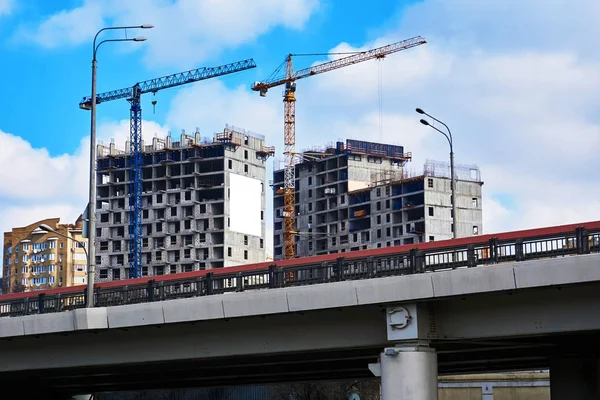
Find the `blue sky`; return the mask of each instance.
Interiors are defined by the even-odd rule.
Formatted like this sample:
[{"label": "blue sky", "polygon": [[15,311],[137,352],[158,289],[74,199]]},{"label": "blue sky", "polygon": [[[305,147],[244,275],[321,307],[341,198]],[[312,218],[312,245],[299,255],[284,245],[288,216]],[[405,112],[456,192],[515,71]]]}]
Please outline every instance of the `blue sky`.
[{"label": "blue sky", "polygon": [[[0,49],[4,58],[12,61],[0,65],[1,76],[10,77],[3,85],[0,108],[8,112],[2,113],[2,130],[19,135],[36,147],[45,147],[53,156],[76,151],[82,136],[89,130],[89,113],[78,109],[79,100],[90,93],[90,81],[91,39],[75,45],[56,44],[49,48],[28,41],[27,37],[52,15],[84,5],[83,1],[14,1],[13,13],[0,19],[0,34],[11,39],[0,42]],[[148,43],[105,43],[98,54],[98,92],[131,86],[135,82],[199,67],[224,64],[252,57],[259,64],[256,69],[222,79],[227,86],[244,85],[249,86],[255,80],[263,79],[280,64],[287,53],[324,52],[338,44],[341,38],[351,45],[358,46],[378,35],[391,16],[399,10],[399,3],[382,0],[375,0],[370,7],[362,7],[361,1],[323,1],[307,21],[304,29],[287,29],[278,25],[256,39],[231,48],[223,47],[220,53],[205,56],[198,62],[160,60],[160,65],[150,65],[142,59]],[[162,124],[165,120],[167,111],[166,106],[178,91],[171,89],[158,93],[156,113],[152,113],[151,96],[144,97],[143,111],[146,118]],[[128,102],[123,100],[104,104],[98,111],[98,123],[126,118],[128,114]],[[122,38],[126,32],[104,32],[100,38]],[[146,30],[128,30],[129,37],[150,35]],[[133,18],[125,24],[133,25],[154,22]],[[236,29],[224,21],[221,29]],[[160,35],[160,26],[156,26],[156,35]],[[312,61],[302,59],[305,65]]]},{"label": "blue sky", "polygon": [[[87,172],[89,113],[78,108],[79,100],[90,93],[91,44],[94,33],[103,26],[154,23],[155,29],[127,33],[149,37],[145,43],[108,43],[99,50],[98,92],[130,86],[136,82],[198,67],[220,65],[252,57],[259,66],[253,70],[167,90],[143,98],[144,138],[198,128],[208,137],[228,123],[264,134],[281,159],[283,114],[280,90],[274,89],[263,99],[250,90],[251,82],[269,77],[288,53],[315,53],[368,49],[419,35],[426,37],[428,44],[389,56],[382,62],[367,62],[297,82],[297,149],[348,138],[380,140],[404,145],[414,155],[408,169],[419,172],[426,159],[447,160],[448,150],[444,138],[419,124],[414,108],[422,107],[452,126],[457,164],[479,164],[484,182],[484,233],[600,219],[600,180],[598,176],[600,141],[600,24],[600,3],[596,0],[422,0],[418,1],[278,0],[127,0],[0,0],[0,73],[3,78],[0,93],[0,230],[26,225],[40,218],[60,217],[67,222],[77,217],[87,202]],[[98,106],[98,136],[106,144],[112,137],[120,148],[128,137],[128,102],[122,99]],[[296,69],[327,60],[327,56],[296,58]],[[378,67],[382,74],[382,121],[379,117]],[[121,31],[101,37],[122,37]],[[155,114],[150,101],[158,100]]]}]

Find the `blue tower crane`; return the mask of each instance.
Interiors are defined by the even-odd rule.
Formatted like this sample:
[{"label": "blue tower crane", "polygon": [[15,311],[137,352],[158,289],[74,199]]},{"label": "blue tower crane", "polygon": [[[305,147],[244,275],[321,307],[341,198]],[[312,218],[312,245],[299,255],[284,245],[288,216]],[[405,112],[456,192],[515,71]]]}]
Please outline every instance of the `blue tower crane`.
[{"label": "blue tower crane", "polygon": [[[130,213],[129,224],[130,245],[129,252],[130,278],[136,278],[141,276],[142,221],[142,134],[141,95],[147,93],[155,93],[160,90],[238,72],[256,67],[254,60],[250,58],[245,60],[216,67],[205,67],[136,83],[132,87],[120,89],[99,94],[96,97],[96,104],[108,101],[126,98],[130,105],[130,181],[129,204]],[[83,98],[79,105],[83,109],[91,109],[91,96]]]}]

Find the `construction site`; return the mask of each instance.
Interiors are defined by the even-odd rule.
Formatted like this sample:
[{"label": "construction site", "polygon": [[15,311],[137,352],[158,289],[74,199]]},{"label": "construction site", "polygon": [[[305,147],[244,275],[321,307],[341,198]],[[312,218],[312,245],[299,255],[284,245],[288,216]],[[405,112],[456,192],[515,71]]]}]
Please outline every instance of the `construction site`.
[{"label": "construction site", "polygon": [[[354,53],[295,71],[293,61],[298,56],[330,56],[330,53],[289,54],[267,80],[254,82],[250,88],[264,98],[270,89],[283,85],[283,165],[273,170],[273,181],[267,184],[265,164],[268,158],[275,155],[275,148],[267,145],[265,136],[228,125],[210,137],[201,135],[198,129],[189,136],[184,130],[179,137],[154,137],[149,144],[142,139],[141,95],[256,68],[253,58],[215,67],[205,67],[136,83],[132,86],[86,97],[78,104],[82,109],[93,110],[97,104],[125,98],[130,106],[130,138],[121,149],[114,143],[94,147],[96,163],[89,206],[96,218],[89,220],[89,210],[84,211],[84,237],[94,244],[89,250],[91,280],[106,281],[220,268],[265,261],[268,253],[266,215],[273,212],[273,258],[277,260],[446,239],[482,233],[481,181],[477,167],[460,167],[455,170],[457,199],[452,201],[449,169],[447,165],[429,161],[421,174],[410,174],[404,169],[413,156],[403,146],[349,139],[318,148],[296,152],[296,86],[298,80],[372,60],[382,60],[388,55],[426,44],[425,38],[418,36],[377,48]],[[273,199],[273,209],[267,210],[267,196]]]},{"label": "construction site", "polygon": [[[413,155],[400,146],[347,139],[320,149],[314,148],[302,152],[302,161],[294,165],[296,178],[294,188],[296,195],[295,212],[297,229],[294,236],[293,251],[298,257],[319,255],[448,239],[453,237],[453,223],[457,223],[457,237],[476,235],[482,231],[482,183],[478,166],[459,166],[455,167],[457,216],[454,220],[452,216],[450,169],[447,163],[428,160],[421,174],[408,173],[404,167]],[[278,169],[273,174],[274,198],[274,259],[284,259],[284,169]]]}]

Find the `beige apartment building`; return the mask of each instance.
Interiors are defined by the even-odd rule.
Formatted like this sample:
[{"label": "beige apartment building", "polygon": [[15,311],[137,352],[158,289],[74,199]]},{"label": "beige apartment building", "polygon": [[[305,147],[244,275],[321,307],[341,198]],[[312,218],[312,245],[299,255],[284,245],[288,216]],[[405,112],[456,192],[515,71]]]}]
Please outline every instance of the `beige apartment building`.
[{"label": "beige apartment building", "polygon": [[85,247],[88,243],[82,239],[82,216],[73,224],[60,224],[60,218],[52,218],[41,220],[24,227],[13,228],[11,232],[4,232],[3,251],[3,293],[13,293],[87,284],[87,256]]}]

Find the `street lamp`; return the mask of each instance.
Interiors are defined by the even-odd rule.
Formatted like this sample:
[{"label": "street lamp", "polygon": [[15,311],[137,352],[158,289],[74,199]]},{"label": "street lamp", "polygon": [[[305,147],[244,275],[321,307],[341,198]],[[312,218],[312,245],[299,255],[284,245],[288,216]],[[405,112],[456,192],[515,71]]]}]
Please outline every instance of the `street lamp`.
[{"label": "street lamp", "polygon": [[92,77],[92,91],[90,105],[83,105],[82,109],[91,110],[90,156],[89,198],[88,209],[88,242],[89,250],[87,262],[88,277],[87,290],[87,307],[94,307],[94,291],[95,269],[95,237],[96,233],[95,228],[96,223],[95,214],[96,182],[96,170],[95,166],[96,160],[96,72],[97,61],[96,58],[98,49],[103,43],[112,42],[133,41],[138,42],[145,41],[146,37],[140,37],[120,39],[108,39],[102,41],[96,45],[96,41],[100,33],[106,30],[129,29],[150,29],[154,26],[149,24],[144,25],[111,27],[104,28],[98,31],[95,36],[93,42]]},{"label": "street lamp", "polygon": [[445,136],[448,141],[450,148],[451,187],[452,218],[453,222],[452,227],[453,234],[453,238],[457,238],[457,225],[456,221],[457,215],[456,209],[455,192],[455,186],[456,186],[454,170],[454,161],[453,142],[452,135],[448,126],[443,122],[428,114],[420,108],[415,108],[417,113],[426,115],[445,126],[448,132],[447,134],[436,127],[430,124],[427,120],[423,119],[420,120],[421,123],[432,128],[440,133]]}]

